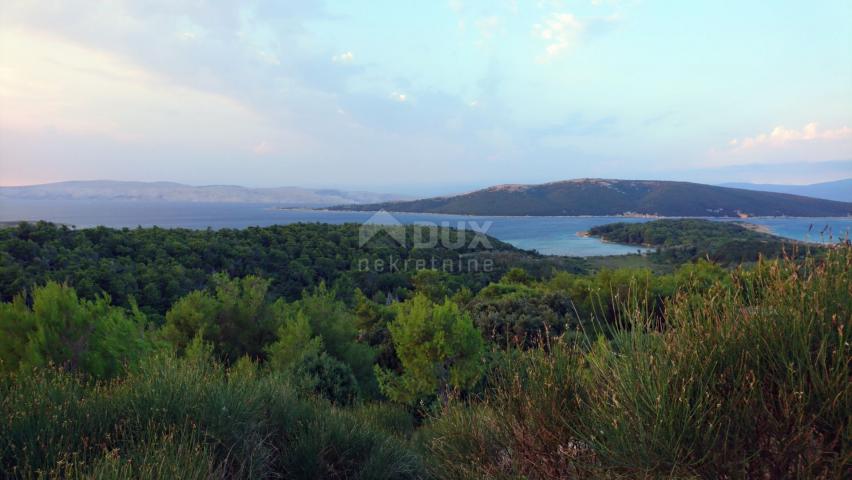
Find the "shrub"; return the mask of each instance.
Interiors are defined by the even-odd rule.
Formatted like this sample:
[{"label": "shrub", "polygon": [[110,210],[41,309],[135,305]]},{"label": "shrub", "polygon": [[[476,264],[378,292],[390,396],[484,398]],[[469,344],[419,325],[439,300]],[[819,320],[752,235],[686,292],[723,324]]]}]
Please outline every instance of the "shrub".
[{"label": "shrub", "polygon": [[702,280],[680,290],[664,307],[662,317],[651,314],[635,300],[626,302],[629,323],[614,326],[608,338],[586,338],[584,345],[568,342],[521,353],[521,362],[507,365],[501,374],[495,374],[482,400],[467,408],[457,404],[430,422],[424,433],[424,445],[433,457],[436,471],[456,472],[455,477],[502,477],[562,478],[576,476],[661,476],[719,478],[842,478],[851,461],[848,414],[852,409],[852,370],[849,331],[852,326],[852,249],[841,248],[820,259],[764,261],[751,270],[735,270],[727,279],[708,286]]},{"label": "shrub", "polygon": [[213,278],[214,292],[194,291],[179,299],[166,314],[166,323],[162,331],[163,337],[181,352],[198,335],[213,345],[216,355],[225,362],[233,362],[245,355],[255,358],[264,358],[264,348],[274,340],[274,333],[279,323],[283,301],[272,304],[267,303],[268,280],[254,276],[232,279],[224,274],[215,274]]},{"label": "shrub", "polygon": [[[280,371],[298,372],[306,382],[316,384],[317,391],[327,395],[335,391],[345,397],[360,391],[372,397],[376,394],[375,380],[371,370],[375,354],[370,346],[358,342],[355,317],[342,302],[335,299],[334,292],[328,291],[322,283],[317,289],[304,295],[302,299],[284,307],[282,316],[283,320],[277,333],[278,339],[267,348],[271,366]],[[350,378],[356,379],[356,384],[350,384]],[[328,378],[320,377],[329,374]]]},{"label": "shrub", "polygon": [[437,394],[442,401],[446,401],[452,389],[462,390],[472,388],[481,377],[483,369],[482,361],[483,341],[480,332],[474,327],[470,316],[460,311],[457,305],[448,300],[441,305],[436,305],[419,293],[412,301],[399,304],[397,317],[389,326],[394,346],[403,370],[398,374],[376,366],[376,371],[382,391],[393,400],[406,403],[413,403],[425,397]]},{"label": "shrub", "polygon": [[22,370],[52,364],[69,370],[82,372],[101,378],[113,376],[123,371],[125,366],[134,364],[153,347],[145,332],[145,317],[134,308],[129,316],[123,308],[111,306],[109,297],[103,296],[91,301],[78,299],[74,289],[54,282],[49,282],[44,286],[34,289],[32,309],[27,305],[23,293],[16,296],[12,302],[0,304],[0,372]]},{"label": "shrub", "polygon": [[323,401],[299,398],[284,375],[263,372],[247,360],[239,360],[230,370],[206,358],[202,350],[194,349],[193,354],[182,358],[160,353],[120,380],[90,383],[66,371],[44,368],[25,374],[17,373],[0,379],[0,468],[9,477],[133,476],[139,478],[155,477],[206,478],[377,478],[398,479],[421,478],[422,468],[418,457],[402,438],[389,433],[385,426],[373,426],[370,417],[338,409]]},{"label": "shrub", "polygon": [[359,397],[358,383],[354,376],[350,367],[324,352],[318,354],[314,353],[302,356],[291,371],[302,389],[318,394],[324,398],[340,404],[351,404]]}]

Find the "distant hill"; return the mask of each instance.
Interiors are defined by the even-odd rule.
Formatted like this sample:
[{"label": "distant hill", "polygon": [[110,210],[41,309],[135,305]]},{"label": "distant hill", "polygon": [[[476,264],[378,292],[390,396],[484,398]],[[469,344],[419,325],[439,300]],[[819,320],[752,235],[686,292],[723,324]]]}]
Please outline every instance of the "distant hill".
[{"label": "distant hill", "polygon": [[746,189],[751,190],[784,193],[806,196],[831,200],[846,202],[852,202],[852,178],[842,180],[806,185],[787,185],[765,184],[741,183],[726,183],[721,185],[726,187]]},{"label": "distant hill", "polygon": [[388,211],[476,215],[539,216],[618,215],[641,214],[664,216],[688,216],[733,217],[743,214],[751,216],[852,216],[852,203],[846,203],[778,193],[761,192],[684,182],[589,179],[579,179],[535,185],[500,185],[460,195],[439,197],[417,200],[354,205],[339,205],[336,209],[373,211],[383,209]]},{"label": "distant hill", "polygon": [[406,197],[398,195],[328,189],[311,189],[295,187],[255,188],[227,185],[193,186],[170,182],[140,182],[100,180],[96,181],[73,181],[17,187],[0,187],[0,199],[93,200],[130,200],[192,202],[259,203],[275,204],[286,207],[320,207],[333,205],[399,200]]}]

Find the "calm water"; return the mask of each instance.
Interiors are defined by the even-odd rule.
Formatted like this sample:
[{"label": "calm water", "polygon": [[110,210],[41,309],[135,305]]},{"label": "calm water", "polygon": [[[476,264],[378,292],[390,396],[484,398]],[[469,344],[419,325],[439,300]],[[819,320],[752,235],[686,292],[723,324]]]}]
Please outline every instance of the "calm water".
[{"label": "calm water", "polygon": [[[79,228],[101,225],[112,227],[158,226],[162,227],[209,228],[239,228],[301,222],[346,223],[361,223],[373,216],[365,212],[334,212],[303,210],[280,210],[268,205],[117,201],[84,201],[10,200],[2,199],[0,203],[0,221],[31,220],[43,220],[74,225]],[[544,254],[586,256],[626,254],[637,252],[635,247],[604,243],[596,239],[579,237],[577,233],[598,225],[620,221],[633,223],[648,221],[648,219],[613,217],[492,217],[402,213],[393,215],[397,220],[406,224],[425,222],[455,226],[460,222],[476,222],[477,226],[484,227],[490,224],[486,231],[490,235],[524,249],[535,249]],[[774,234],[798,240],[815,241],[846,238],[852,229],[852,218],[752,218],[749,222],[765,226]]]}]

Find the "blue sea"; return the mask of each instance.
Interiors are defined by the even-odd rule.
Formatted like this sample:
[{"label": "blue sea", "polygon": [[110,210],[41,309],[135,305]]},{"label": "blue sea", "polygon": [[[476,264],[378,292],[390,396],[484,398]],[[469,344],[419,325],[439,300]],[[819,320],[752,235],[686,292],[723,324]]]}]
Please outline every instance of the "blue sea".
[{"label": "blue sea", "polygon": [[[118,201],[95,201],[15,200],[1,199],[0,204],[0,221],[42,220],[71,225],[82,228],[102,225],[115,228],[156,226],[168,228],[179,227],[197,229],[240,228],[302,222],[340,223],[360,223],[370,220],[372,212],[343,212],[300,209],[280,209],[273,205]],[[536,250],[544,254],[578,256],[618,255],[636,252],[638,248],[603,242],[594,238],[583,237],[578,234],[598,225],[615,222],[644,222],[652,219],[645,218],[603,217],[496,217],[429,214],[394,213],[392,217],[404,224],[427,223],[441,225],[474,227],[520,248]],[[852,225],[852,218],[749,218],[748,222],[764,226],[773,234],[792,239],[815,242],[825,242],[848,238]]]}]

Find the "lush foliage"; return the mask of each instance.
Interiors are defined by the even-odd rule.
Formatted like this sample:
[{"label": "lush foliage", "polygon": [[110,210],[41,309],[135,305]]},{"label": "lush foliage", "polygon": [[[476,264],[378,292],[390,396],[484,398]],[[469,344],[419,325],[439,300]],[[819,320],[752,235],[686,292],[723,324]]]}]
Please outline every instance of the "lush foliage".
[{"label": "lush foliage", "polygon": [[480,333],[474,326],[470,316],[462,312],[454,302],[447,300],[436,306],[425,296],[421,294],[414,297],[411,301],[399,304],[396,319],[388,326],[394,347],[401,364],[401,371],[399,375],[377,367],[377,373],[382,391],[391,399],[407,403],[412,403],[426,396],[438,395],[445,402],[452,390],[472,389],[482,374],[483,341]]},{"label": "lush foliage", "polygon": [[[119,305],[127,307],[135,300],[141,310],[156,320],[188,292],[206,288],[213,274],[222,272],[232,277],[259,276],[270,280],[268,287],[270,296],[294,300],[300,298],[302,291],[324,283],[344,295],[351,295],[356,286],[370,296],[378,293],[399,295],[410,286],[410,272],[358,268],[380,259],[387,266],[393,261],[418,260],[431,263],[433,257],[440,266],[444,260],[458,261],[462,255],[485,254],[494,261],[494,271],[462,272],[458,277],[460,284],[476,289],[501,276],[509,262],[541,263],[538,259],[495,239],[489,239],[493,251],[475,242],[462,242],[463,248],[409,248],[379,234],[364,246],[359,245],[358,225],[300,224],[240,229],[201,230],[151,228],[113,229],[102,227],[78,230],[41,222],[36,224],[22,223],[13,228],[0,228],[0,299],[7,301],[22,291],[52,280],[71,284],[82,298],[92,299],[105,292]],[[407,238],[414,238],[413,227],[408,227]]]},{"label": "lush foliage", "polygon": [[268,281],[254,276],[247,276],[241,279],[231,279],[222,273],[213,276],[213,292],[195,291],[178,300],[166,314],[166,322],[161,335],[181,352],[197,337],[211,344],[219,359],[232,363],[245,355],[256,360],[264,354],[263,347],[272,341],[283,307],[283,301],[278,301],[273,304],[267,302]]},{"label": "lush foliage", "polygon": [[[679,265],[660,275],[646,269],[603,269],[589,275],[563,270],[539,257],[507,251],[501,269],[481,278],[429,269],[403,275],[371,291],[351,269],[319,277],[293,296],[274,287],[290,273],[272,263],[237,276],[230,268],[214,269],[164,307],[136,304],[131,294],[118,306],[84,278],[66,262],[44,263],[58,243],[27,239],[38,246],[32,270],[20,251],[2,251],[4,276],[23,267],[32,277],[1,276],[2,288],[28,286],[0,307],[0,475],[21,478],[576,478],[589,477],[840,478],[852,462],[849,415],[852,410],[852,369],[849,333],[852,326],[852,249],[842,246],[812,256],[762,260],[731,270],[707,260]],[[177,235],[197,236],[208,246],[233,234],[158,230],[106,231],[89,249],[104,251],[98,242],[160,235],[153,246]],[[96,230],[77,235],[58,227],[39,225],[5,232],[4,247],[22,248],[23,236],[68,235],[67,239],[93,238]],[[246,240],[250,245],[266,232],[258,228]],[[69,274],[67,285],[48,280]],[[88,294],[78,296],[76,280]],[[180,262],[203,253],[191,251]]]},{"label": "lush foliage", "polygon": [[79,371],[99,377],[113,376],[124,370],[125,366],[135,363],[154,346],[145,331],[145,318],[135,308],[128,314],[124,309],[112,306],[108,297],[100,297],[92,301],[79,300],[73,288],[52,282],[33,291],[32,307],[28,306],[23,295],[17,295],[12,302],[0,304],[0,371],[26,371],[34,367],[53,365],[72,371]]},{"label": "lush foliage", "polygon": [[321,284],[314,292],[307,294],[300,300],[286,307],[277,341],[269,346],[270,362],[273,367],[282,370],[295,369],[299,378],[306,378],[312,383],[311,387],[333,400],[350,401],[361,392],[373,397],[376,389],[372,368],[375,354],[370,346],[357,341],[357,332],[354,315]]}]

